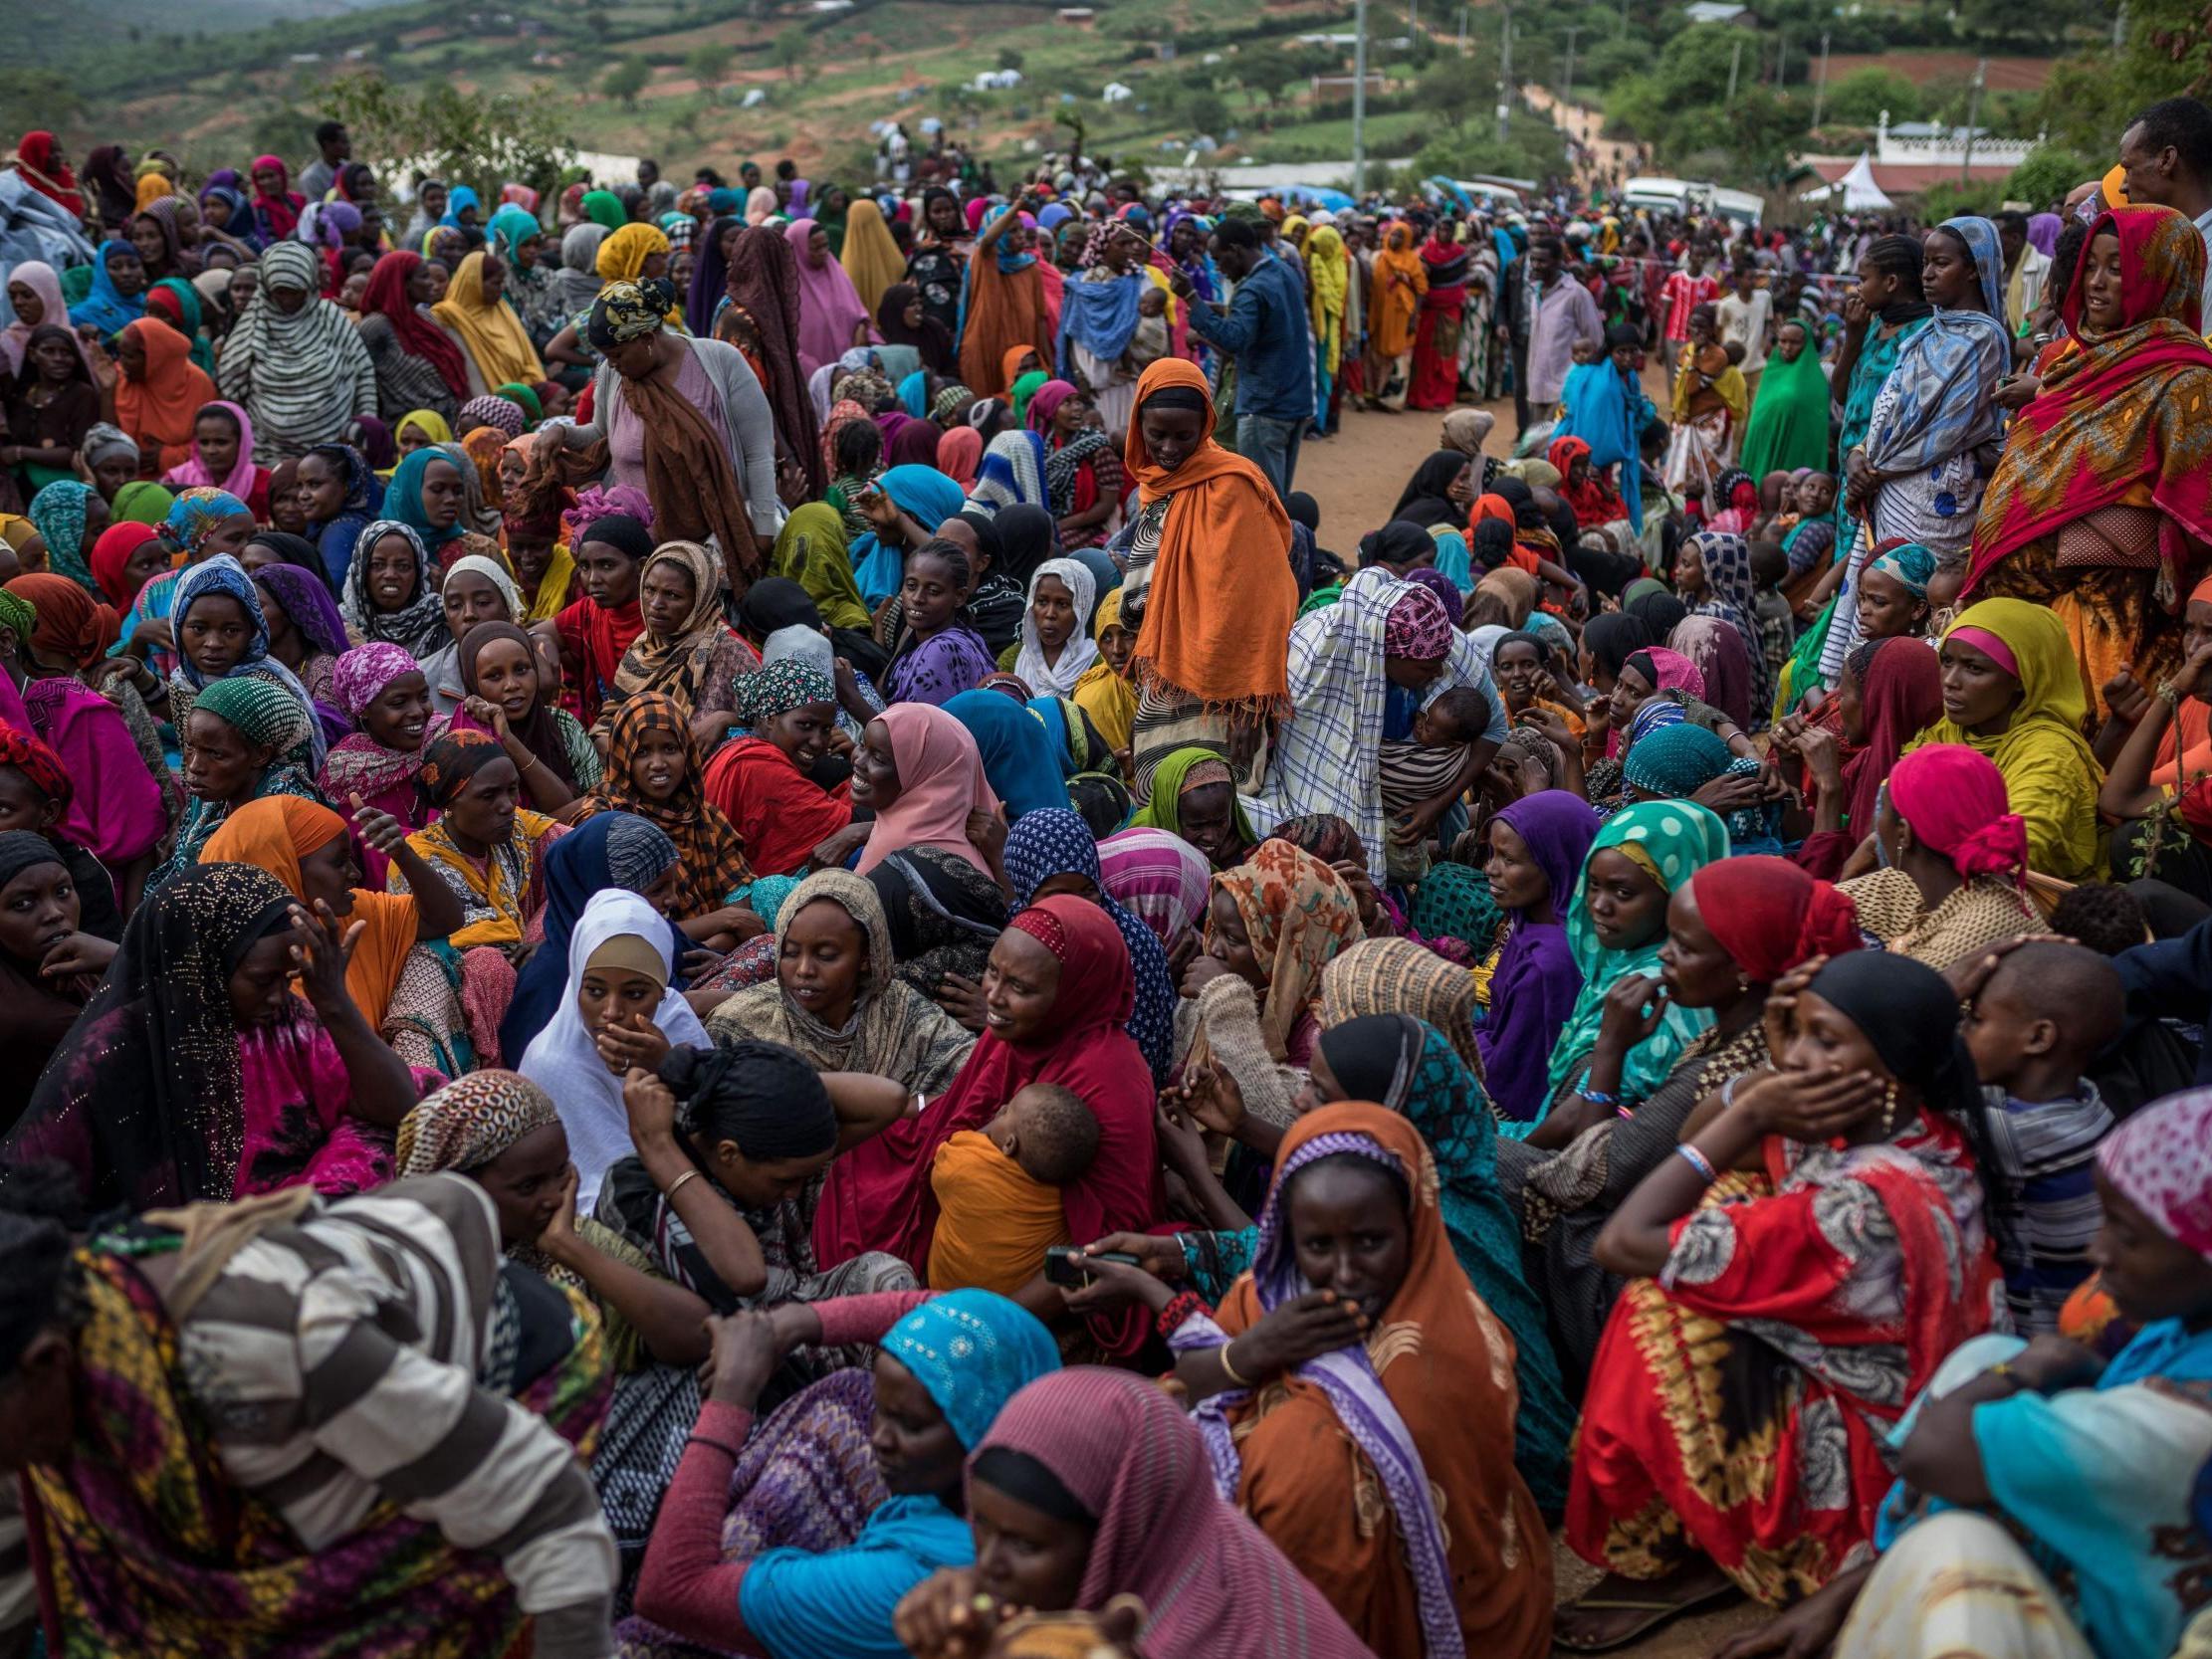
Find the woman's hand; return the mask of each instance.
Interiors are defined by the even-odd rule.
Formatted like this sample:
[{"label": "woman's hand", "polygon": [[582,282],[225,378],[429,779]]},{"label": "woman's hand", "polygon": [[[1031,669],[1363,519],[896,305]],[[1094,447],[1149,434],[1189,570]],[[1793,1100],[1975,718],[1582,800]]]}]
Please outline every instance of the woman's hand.
[{"label": "woman's hand", "polygon": [[2011,412],[2025,407],[2040,392],[2042,384],[2040,378],[2032,373],[2019,373],[2006,376],[2000,380],[1992,391],[1989,400],[1993,406]]},{"label": "woman's hand", "polygon": [[[2101,694],[2112,719],[2131,727],[2138,726],[2148,714],[2153,700],[2151,694],[2135,677],[2131,665],[2126,665],[2102,685]],[[2180,690],[2179,676],[2175,676],[2175,689]],[[2187,672],[2189,664],[2185,662],[2183,672]]]},{"label": "woman's hand", "polygon": [[1187,1074],[1181,1089],[1181,1103],[1198,1126],[1214,1134],[1233,1139],[1245,1121],[1246,1114],[1240,1088],[1233,1076],[1225,1068],[1217,1065],[1198,1068]]},{"label": "woman's hand", "polygon": [[[1089,1280],[1080,1286],[1060,1289],[1069,1311],[1085,1316],[1113,1311],[1133,1305],[1145,1307],[1156,1315],[1166,1309],[1174,1294],[1161,1278],[1142,1267],[1086,1257],[1077,1258]],[[1108,1248],[1103,1242],[1089,1248],[1100,1252]]]},{"label": "woman's hand", "polygon": [[771,1315],[760,1310],[745,1310],[726,1317],[709,1317],[705,1322],[712,1345],[712,1354],[707,1364],[707,1398],[751,1411],[783,1357]]},{"label": "woman's hand", "polygon": [[808,857],[809,870],[842,869],[853,853],[865,844],[873,827],[872,823],[858,823],[845,826],[819,842]]},{"label": "woman's hand", "polygon": [[1235,1373],[1258,1384],[1313,1358],[1365,1342],[1368,1320],[1355,1303],[1341,1298],[1332,1290],[1307,1292],[1264,1315],[1231,1343],[1235,1350],[1230,1357]]},{"label": "woman's hand", "polygon": [[350,1010],[353,1006],[345,981],[352,948],[366,929],[366,922],[353,922],[349,927],[339,922],[326,901],[317,900],[312,917],[298,905],[291,907],[292,936],[290,951],[293,967],[312,1006],[328,1020],[334,1010]]},{"label": "woman's hand", "polygon": [[1847,335],[1864,336],[1873,314],[1865,301],[1854,286],[1846,295],[1843,306],[1843,316]]},{"label": "woman's hand", "polygon": [[1809,1145],[1830,1141],[1861,1123],[1883,1097],[1883,1081],[1871,1071],[1814,1073],[1771,1070],[1736,1088],[1724,1117],[1738,1120],[1760,1138],[1773,1134]]},{"label": "woman's hand", "polygon": [[1007,831],[1007,826],[1002,809],[988,811],[977,809],[968,814],[965,829],[968,840],[984,857],[990,868],[995,871],[1000,868]]},{"label": "woman's hand", "polygon": [[82,973],[103,975],[118,949],[115,943],[81,931],[66,935],[49,946],[40,964],[39,973],[42,978],[57,978]]},{"label": "woman's hand", "polygon": [[[1156,1138],[1163,1162],[1171,1169],[1183,1174],[1196,1167],[1212,1167],[1203,1132],[1184,1111],[1184,1094],[1179,1086],[1163,1092],[1156,1106]],[[1119,1249],[1123,1246],[1104,1246]]]},{"label": "woman's hand", "polygon": [[1808,773],[1817,781],[1824,792],[1842,788],[1842,767],[1838,734],[1824,727],[1809,725],[1799,732],[1795,748]]},{"label": "woman's hand", "polygon": [[1758,806],[1764,801],[1765,785],[1759,774],[1728,772],[1698,787],[1689,798],[1724,818],[1734,812]]},{"label": "woman's hand", "polygon": [[642,1066],[634,1066],[625,1073],[622,1094],[632,1143],[641,1148],[648,1144],[672,1144],[675,1138],[676,1101],[672,1091],[654,1072]]},{"label": "woman's hand", "polygon": [[894,1634],[915,1659],[985,1659],[997,1627],[1016,1610],[980,1592],[980,1575],[975,1567],[942,1568],[903,1596],[894,1612]]},{"label": "woman's hand", "polygon": [[1193,958],[1183,970],[1180,981],[1180,995],[1186,998],[1196,998],[1208,983],[1231,971],[1225,963],[1210,954],[1200,954]]},{"label": "woman's hand", "polygon": [[504,744],[511,739],[512,733],[505,710],[482,696],[468,696],[463,703],[463,709],[469,717],[494,734],[497,740]]},{"label": "woman's hand", "polygon": [[1772,984],[1762,1011],[1763,1026],[1770,1057],[1778,1066],[1787,1047],[1790,1029],[1799,997],[1828,960],[1826,954],[1816,954],[1787,972]]},{"label": "woman's hand", "polygon": [[406,842],[409,832],[395,817],[374,807],[364,804],[357,794],[349,798],[354,808],[352,820],[361,844],[389,858]]},{"label": "woman's hand", "polygon": [[983,1032],[987,1023],[987,1012],[983,991],[980,982],[947,971],[940,979],[934,1000],[961,1025],[974,1032]]},{"label": "woman's hand", "polygon": [[2009,1370],[2028,1389],[2041,1395],[2094,1384],[2105,1369],[2105,1361],[2087,1347],[2052,1333],[2034,1335],[2023,1350],[2009,1361]]},{"label": "woman's hand", "polygon": [[1604,999],[1600,1030],[1595,1046],[1622,1056],[1657,1033],[1668,1003],[1667,985],[1658,975],[1625,974],[1609,990]]},{"label": "woman's hand", "polygon": [[1157,1279],[1169,1283],[1179,1282],[1185,1277],[1186,1255],[1176,1236],[1129,1232],[1105,1234],[1084,1247],[1087,1254],[1108,1252],[1136,1256],[1138,1268]]},{"label": "woman's hand", "polygon": [[1332,863],[1330,867],[1352,890],[1362,927],[1372,929],[1379,911],[1379,906],[1372,878],[1364,865],[1350,860],[1340,860]]},{"label": "woman's hand", "polygon": [[641,1012],[616,1021],[600,1032],[594,1042],[598,1053],[611,1072],[622,1076],[633,1067],[656,1071],[671,1049],[669,1039]]}]

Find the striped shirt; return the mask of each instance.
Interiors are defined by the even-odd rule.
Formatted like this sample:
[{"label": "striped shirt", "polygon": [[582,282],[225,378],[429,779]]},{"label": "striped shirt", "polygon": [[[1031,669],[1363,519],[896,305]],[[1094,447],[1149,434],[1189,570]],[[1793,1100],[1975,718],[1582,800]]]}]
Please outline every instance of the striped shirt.
[{"label": "striped shirt", "polygon": [[2083,1078],[2076,1094],[2048,1103],[2023,1103],[1996,1087],[1984,1087],[1991,1184],[1995,1194],[1991,1223],[2015,1328],[2024,1334],[2056,1332],[2061,1308],[2090,1272],[2089,1247],[2101,1224],[2101,1207],[2094,1186],[2095,1149],[2114,1124],[2094,1083]]},{"label": "striped shirt", "polygon": [[178,1323],[182,1367],[210,1420],[223,1469],[242,1487],[278,1509],[308,1551],[323,1551],[354,1530],[383,1501],[439,1528],[451,1546],[494,1554],[514,1585],[520,1610],[534,1617],[538,1659],[592,1659],[607,1653],[618,1557],[587,1473],[571,1446],[512,1398],[481,1387],[502,1258],[496,1213],[484,1189],[455,1174],[401,1180],[371,1193],[316,1204],[294,1225],[269,1229],[238,1250]]}]

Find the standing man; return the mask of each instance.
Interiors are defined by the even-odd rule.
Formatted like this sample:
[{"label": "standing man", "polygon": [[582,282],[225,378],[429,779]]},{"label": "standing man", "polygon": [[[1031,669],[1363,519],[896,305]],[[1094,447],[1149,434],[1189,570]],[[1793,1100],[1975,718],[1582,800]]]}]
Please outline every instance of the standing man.
[{"label": "standing man", "polygon": [[661,170],[656,159],[647,157],[639,160],[636,167],[636,177],[639,188],[643,191],[650,192],[661,179]]},{"label": "standing man", "polygon": [[1557,406],[1578,345],[1595,350],[1602,344],[1606,330],[1595,300],[1581,283],[1568,278],[1564,271],[1564,246],[1558,239],[1546,236],[1532,242],[1527,260],[1529,270],[1528,336],[1526,403],[1539,420]]},{"label": "standing man", "polygon": [[2027,215],[2015,210],[2005,210],[1994,215],[2006,272],[2005,319],[2016,338],[2029,331],[2030,319],[2041,305],[2052,264],[2051,258],[2029,245]]},{"label": "standing man", "polygon": [[[2122,133],[2118,158],[2128,202],[2167,206],[2193,219],[2212,254],[2212,108],[2193,98],[2175,98],[2154,104],[2137,115]],[[2212,259],[2208,259],[2208,270],[2199,326],[2212,326],[2205,315],[2212,312]]]},{"label": "standing man", "polygon": [[1286,497],[1292,487],[1301,439],[1314,414],[1313,341],[1302,284],[1289,263],[1266,255],[1254,227],[1246,220],[1223,218],[1210,239],[1217,266],[1235,287],[1227,308],[1202,301],[1187,275],[1177,272],[1171,286],[1189,308],[1189,328],[1230,356],[1236,365],[1236,451],[1260,467],[1279,497]]},{"label": "standing man", "polygon": [[319,123],[315,134],[320,152],[319,158],[301,169],[296,186],[310,203],[321,202],[334,185],[337,169],[351,157],[350,139],[343,124],[333,119]]},{"label": "standing man", "polygon": [[1742,346],[1739,367],[1745,382],[1747,396],[1755,397],[1759,378],[1765,364],[1772,325],[1772,294],[1758,286],[1758,274],[1750,254],[1738,253],[1732,277],[1732,292],[1718,302],[1716,310],[1721,344]]}]

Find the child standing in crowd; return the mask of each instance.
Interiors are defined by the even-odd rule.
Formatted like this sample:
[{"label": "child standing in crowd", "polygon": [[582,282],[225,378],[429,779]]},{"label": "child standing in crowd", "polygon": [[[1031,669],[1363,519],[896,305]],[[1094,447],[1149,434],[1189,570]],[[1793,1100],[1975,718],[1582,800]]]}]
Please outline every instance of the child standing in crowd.
[{"label": "child standing in crowd", "polygon": [[[839,1659],[1508,1659],[1632,1649],[1677,1614],[1737,1600],[1682,1651],[1875,1659],[2173,1659],[2205,1653],[2212,1231],[2203,1023],[2212,992],[2212,108],[2183,97],[2126,113],[2094,177],[1994,220],[1779,202],[1752,225],[1634,192],[1585,144],[1533,191],[1450,184],[1243,200],[1069,149],[1021,156],[929,115],[926,96],[856,181],[784,158],[552,181],[407,174],[326,119],[310,155],[245,157],[182,104],[174,153],[22,133],[0,203],[0,1653]],[[126,79],[80,109],[156,109]],[[1561,1547],[1603,1573],[1563,1592]]]}]

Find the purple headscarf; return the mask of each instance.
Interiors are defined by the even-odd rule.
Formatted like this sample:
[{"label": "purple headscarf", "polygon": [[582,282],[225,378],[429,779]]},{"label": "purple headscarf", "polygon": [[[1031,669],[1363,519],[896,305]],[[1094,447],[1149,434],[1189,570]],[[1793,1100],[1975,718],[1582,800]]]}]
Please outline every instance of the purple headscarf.
[{"label": "purple headscarf", "polygon": [[2048,213],[2040,213],[2030,217],[2027,223],[2026,237],[2030,246],[2047,257],[2054,255],[2064,222],[2060,215]]},{"label": "purple headscarf", "polygon": [[[844,267],[833,257],[826,257],[819,267],[808,264],[808,242],[817,225],[811,218],[797,218],[783,232],[792,252],[799,289],[799,355],[802,369],[809,375],[836,360],[853,345],[856,328],[870,322],[869,314]],[[867,338],[875,337],[871,326]]]},{"label": "purple headscarf", "polygon": [[1528,1124],[1539,1116],[1549,1095],[1548,1071],[1551,1052],[1580,992],[1581,983],[1563,924],[1582,867],[1602,822],[1593,808],[1579,796],[1564,790],[1545,790],[1513,802],[1494,818],[1517,834],[1550,883],[1549,921],[1532,923],[1527,912],[1514,913],[1491,978],[1490,1019],[1476,1034],[1487,1089],[1500,1114],[1507,1120]]}]

